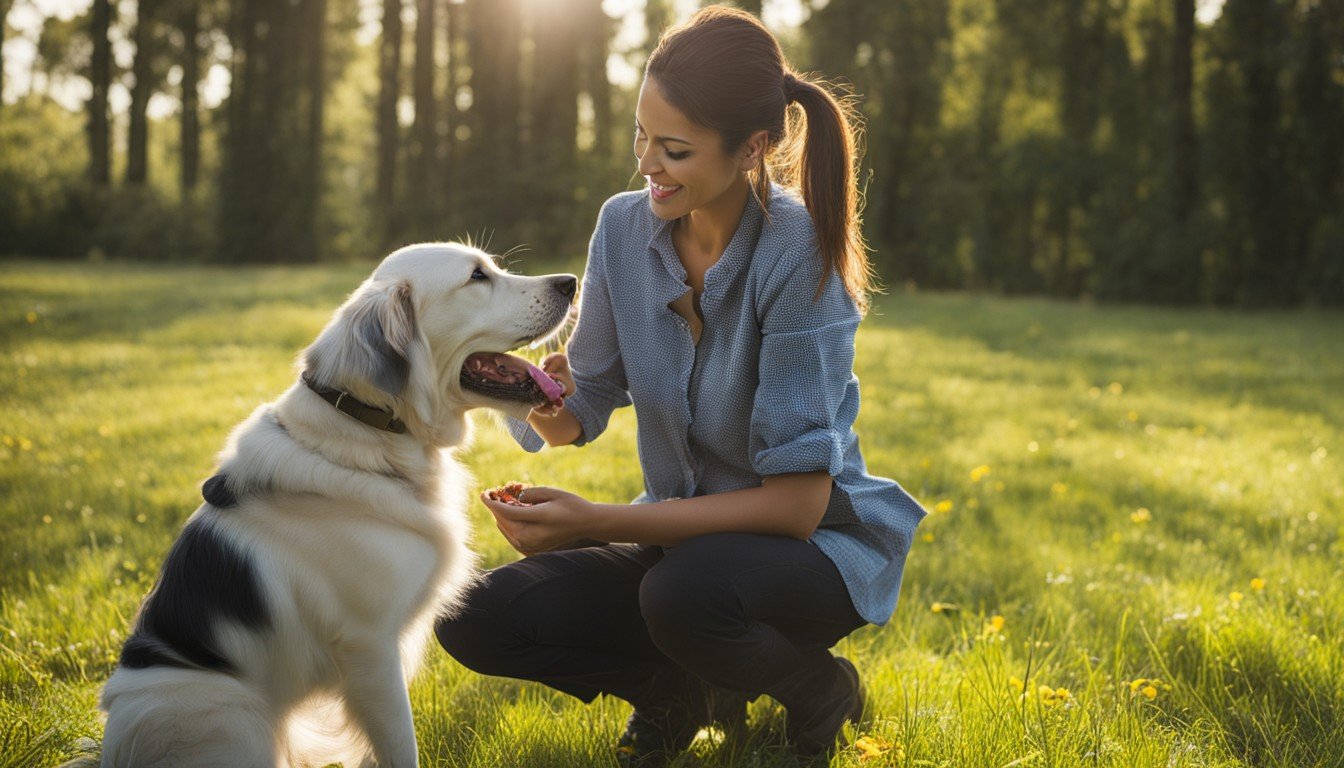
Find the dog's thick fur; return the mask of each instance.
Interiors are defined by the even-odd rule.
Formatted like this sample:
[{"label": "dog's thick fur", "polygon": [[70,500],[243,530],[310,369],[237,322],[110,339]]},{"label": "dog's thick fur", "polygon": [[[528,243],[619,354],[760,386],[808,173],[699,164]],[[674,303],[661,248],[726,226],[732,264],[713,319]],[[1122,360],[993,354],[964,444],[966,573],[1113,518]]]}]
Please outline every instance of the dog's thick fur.
[{"label": "dog's thick fur", "polygon": [[[389,256],[339,310],[298,362],[311,380],[392,412],[407,426],[403,435],[374,428],[339,411],[300,381],[234,429],[218,461],[227,503],[205,503],[192,515],[145,606],[119,666],[104,688],[101,707],[108,713],[101,760],[105,768],[204,766],[251,768],[342,763],[397,768],[418,765],[407,685],[423,654],[431,623],[473,577],[464,509],[470,479],[448,450],[469,439],[468,409],[485,406],[525,418],[532,403],[483,394],[458,383],[463,362],[472,352],[504,352],[553,332],[564,320],[575,292],[573,275],[526,277],[503,272],[488,255],[467,246],[433,244],[407,247]],[[155,636],[142,619],[155,599],[158,611],[173,611],[195,645]],[[131,663],[131,645],[160,663]]]}]

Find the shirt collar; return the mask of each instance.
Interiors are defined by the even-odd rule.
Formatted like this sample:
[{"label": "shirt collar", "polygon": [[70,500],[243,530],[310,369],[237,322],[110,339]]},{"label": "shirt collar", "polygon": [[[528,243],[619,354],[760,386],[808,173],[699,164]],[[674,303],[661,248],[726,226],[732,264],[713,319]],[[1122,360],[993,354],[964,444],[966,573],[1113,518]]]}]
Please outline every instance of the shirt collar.
[{"label": "shirt collar", "polygon": [[[711,293],[712,286],[730,280],[749,262],[759,240],[766,217],[753,187],[736,230],[720,259],[706,272],[705,293]],[[672,238],[674,220],[661,219],[655,216],[655,224],[648,243],[650,249],[658,254],[668,274],[676,280],[679,290],[674,299],[683,294],[687,274],[676,253]],[[771,197],[783,193],[781,188],[771,183]],[[651,208],[648,215],[653,216]]]}]

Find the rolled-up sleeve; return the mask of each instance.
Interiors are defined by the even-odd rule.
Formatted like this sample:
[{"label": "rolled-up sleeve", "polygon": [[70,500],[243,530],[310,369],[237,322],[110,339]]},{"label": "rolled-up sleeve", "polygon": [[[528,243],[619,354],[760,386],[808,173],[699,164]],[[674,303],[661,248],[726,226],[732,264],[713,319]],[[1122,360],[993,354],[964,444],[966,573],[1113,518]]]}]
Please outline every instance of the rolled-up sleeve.
[{"label": "rolled-up sleeve", "polygon": [[[605,272],[606,245],[605,230],[605,207],[589,245],[589,254],[580,291],[578,323],[567,345],[567,352],[577,391],[565,398],[565,407],[578,419],[582,432],[571,445],[583,446],[595,439],[604,431],[614,410],[631,404]],[[507,416],[509,432],[524,450],[537,453],[545,444],[544,439],[525,421]]]},{"label": "rolled-up sleeve", "polygon": [[814,252],[788,254],[761,287],[758,304],[761,338],[757,386],[750,423],[753,469],[762,476],[822,470],[833,476],[840,475],[853,417],[841,409],[849,398],[857,398],[857,381],[853,373],[855,334],[861,315],[837,274],[832,272],[820,297],[814,302],[822,266],[819,255]]}]

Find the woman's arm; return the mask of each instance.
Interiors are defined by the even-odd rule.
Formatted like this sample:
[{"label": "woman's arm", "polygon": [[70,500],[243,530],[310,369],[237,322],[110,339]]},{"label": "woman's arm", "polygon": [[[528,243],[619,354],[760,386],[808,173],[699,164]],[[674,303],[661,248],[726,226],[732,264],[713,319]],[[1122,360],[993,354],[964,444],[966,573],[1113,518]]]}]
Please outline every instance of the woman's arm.
[{"label": "woman's arm", "polygon": [[806,541],[816,529],[823,516],[830,498],[832,479],[825,471],[767,476],[761,486],[723,493],[638,505],[596,504],[591,537],[610,542],[626,542],[672,546],[697,535],[730,532],[787,536]]},{"label": "woman's arm", "polygon": [[578,420],[571,411],[562,406],[554,415],[545,415],[534,410],[529,414],[527,422],[545,441],[549,446],[556,447],[572,444],[582,433],[582,428]]},{"label": "woman's arm", "polygon": [[620,542],[672,546],[688,538],[711,533],[730,532],[788,536],[802,540],[809,538],[822,518],[830,498],[832,479],[825,471],[766,476],[761,486],[724,493],[645,504],[595,504],[569,492],[547,487],[526,488],[518,497],[529,506],[515,506],[481,495],[482,501],[496,518],[498,528],[514,548],[525,554],[590,545],[597,542]]}]

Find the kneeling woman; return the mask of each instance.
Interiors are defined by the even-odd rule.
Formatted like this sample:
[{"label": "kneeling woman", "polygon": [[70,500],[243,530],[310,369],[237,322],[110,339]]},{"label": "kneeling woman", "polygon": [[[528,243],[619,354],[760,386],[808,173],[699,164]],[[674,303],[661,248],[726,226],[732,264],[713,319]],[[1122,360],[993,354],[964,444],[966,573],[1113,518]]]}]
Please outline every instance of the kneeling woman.
[{"label": "kneeling woman", "polygon": [[[751,14],[710,6],[665,34],[648,62],[636,112],[635,154],[648,189],[616,195],[604,205],[589,250],[577,327],[565,355],[552,355],[542,365],[567,387],[563,405],[538,408],[510,429],[523,448],[588,444],[603,432],[614,409],[634,403],[645,492],[630,505],[597,504],[555,488],[531,488],[516,507],[483,497],[509,542],[526,558],[491,571],[465,598],[465,607],[436,626],[441,645],[462,664],[481,673],[537,681],[588,701],[605,692],[635,706],[616,753],[624,764],[658,764],[688,745],[698,729],[716,719],[741,719],[748,699],[766,693],[786,707],[790,744],[802,755],[827,754],[846,720],[858,720],[865,700],[856,667],[828,649],[864,623],[884,624],[893,613],[912,533],[925,511],[893,481],[868,475],[852,425],[859,410],[859,387],[853,369],[855,332],[867,304],[871,274],[856,212],[855,135],[845,108],[823,88],[791,72],[774,37]],[[801,189],[801,196],[770,181],[770,168]]]}]

